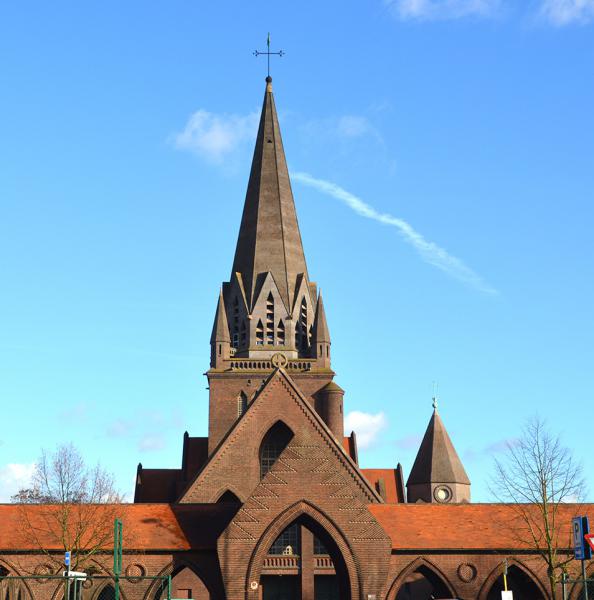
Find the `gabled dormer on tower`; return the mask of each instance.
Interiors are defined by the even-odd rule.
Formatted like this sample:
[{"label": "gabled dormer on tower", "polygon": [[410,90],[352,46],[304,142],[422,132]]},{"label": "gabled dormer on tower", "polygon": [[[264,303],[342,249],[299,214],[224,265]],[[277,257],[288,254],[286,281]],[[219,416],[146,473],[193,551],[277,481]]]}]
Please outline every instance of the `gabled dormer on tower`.
[{"label": "gabled dormer on tower", "polygon": [[407,502],[457,503],[470,501],[470,481],[468,477],[437,410],[437,402],[435,397],[433,403],[434,410],[421,444],[407,482]]}]

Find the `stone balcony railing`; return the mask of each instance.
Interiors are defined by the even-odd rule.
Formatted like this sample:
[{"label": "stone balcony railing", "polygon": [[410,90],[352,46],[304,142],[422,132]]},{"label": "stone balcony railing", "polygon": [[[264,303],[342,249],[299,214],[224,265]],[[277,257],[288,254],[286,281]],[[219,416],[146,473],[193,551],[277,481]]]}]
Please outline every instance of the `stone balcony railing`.
[{"label": "stone balcony railing", "polygon": [[330,556],[324,555],[316,555],[314,558],[314,568],[317,570],[334,570],[334,566],[332,560]]},{"label": "stone balcony railing", "polygon": [[264,569],[298,569],[300,566],[300,557],[297,555],[267,555],[264,560]]},{"label": "stone balcony railing", "polygon": [[[300,555],[267,555],[264,560],[264,569],[279,570],[293,570],[300,569],[301,565]],[[329,555],[316,555],[314,558],[314,569],[317,571],[334,571],[334,566],[332,560]]]},{"label": "stone balcony railing", "polygon": [[[259,359],[261,360],[246,358],[229,358],[230,369],[233,371],[244,370],[255,371],[263,370],[267,371],[272,370],[275,366],[270,359]],[[316,359],[299,359],[297,360],[289,360],[284,368],[290,371],[297,372],[310,371],[316,364]]]}]

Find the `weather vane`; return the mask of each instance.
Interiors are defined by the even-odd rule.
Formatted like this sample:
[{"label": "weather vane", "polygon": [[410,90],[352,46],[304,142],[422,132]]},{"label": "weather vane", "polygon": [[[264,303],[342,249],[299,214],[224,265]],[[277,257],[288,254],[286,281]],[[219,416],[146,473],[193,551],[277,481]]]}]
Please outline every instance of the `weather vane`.
[{"label": "weather vane", "polygon": [[267,77],[270,77],[270,55],[276,55],[282,57],[284,54],[283,50],[275,52],[270,52],[270,33],[268,33],[267,40],[267,51],[260,51],[256,50],[253,52],[254,56],[267,55]]}]

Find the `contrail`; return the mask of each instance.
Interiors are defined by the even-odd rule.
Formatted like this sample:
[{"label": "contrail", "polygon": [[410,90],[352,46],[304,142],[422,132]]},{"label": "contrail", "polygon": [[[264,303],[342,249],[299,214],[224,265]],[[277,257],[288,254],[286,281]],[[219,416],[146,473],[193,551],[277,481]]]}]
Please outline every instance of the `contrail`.
[{"label": "contrail", "polygon": [[407,222],[401,219],[386,213],[381,213],[359,198],[334,183],[324,180],[315,178],[306,172],[290,173],[293,180],[316,189],[321,192],[341,201],[359,215],[397,228],[403,239],[415,248],[423,260],[461,281],[486,294],[495,295],[499,293],[461,260],[451,255],[444,249],[432,242],[428,241]]}]

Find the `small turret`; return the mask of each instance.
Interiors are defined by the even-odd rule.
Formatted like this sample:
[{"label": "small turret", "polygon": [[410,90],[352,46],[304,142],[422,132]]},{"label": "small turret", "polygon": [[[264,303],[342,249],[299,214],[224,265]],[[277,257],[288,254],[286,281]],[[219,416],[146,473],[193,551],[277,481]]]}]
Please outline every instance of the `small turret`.
[{"label": "small turret", "polygon": [[331,358],[330,357],[330,350],[331,342],[321,291],[317,303],[312,335],[312,356],[317,359],[317,367],[320,368],[330,369]]},{"label": "small turret", "polygon": [[230,356],[230,336],[222,290],[221,289],[219,298],[214,323],[210,341],[211,345],[211,368],[217,368],[221,367],[224,361],[229,360]]},{"label": "small turret", "polygon": [[434,411],[424,436],[407,482],[407,496],[408,502],[457,503],[470,501],[470,481],[440,417],[437,410],[437,401],[434,397],[433,402]]},{"label": "small turret", "polygon": [[343,404],[344,390],[334,382],[332,381],[327,384],[318,392],[318,396],[316,404],[316,409],[336,438],[342,444],[344,433],[344,425]]}]

